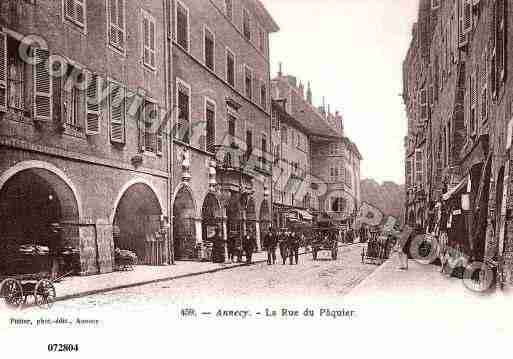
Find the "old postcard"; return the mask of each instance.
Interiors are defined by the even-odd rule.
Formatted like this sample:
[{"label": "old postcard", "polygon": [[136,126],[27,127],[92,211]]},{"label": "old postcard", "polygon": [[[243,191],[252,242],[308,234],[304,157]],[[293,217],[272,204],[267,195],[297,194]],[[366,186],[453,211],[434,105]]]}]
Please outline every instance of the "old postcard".
[{"label": "old postcard", "polygon": [[511,172],[513,124],[513,2],[506,0],[0,0],[0,353],[9,357],[68,357],[229,356],[390,356],[407,357],[503,355],[513,330],[513,230]]}]

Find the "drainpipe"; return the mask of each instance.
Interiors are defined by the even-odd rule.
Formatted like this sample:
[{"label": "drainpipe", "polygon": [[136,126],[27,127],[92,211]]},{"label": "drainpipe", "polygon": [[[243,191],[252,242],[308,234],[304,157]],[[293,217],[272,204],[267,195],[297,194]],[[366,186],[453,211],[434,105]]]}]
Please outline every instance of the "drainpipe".
[{"label": "drainpipe", "polygon": [[[170,264],[175,265],[174,254],[173,227],[174,218],[172,198],[174,159],[173,122],[174,118],[173,103],[170,92],[170,84],[172,84],[172,70],[171,66],[172,52],[172,40],[169,36],[172,22],[168,14],[172,14],[173,1],[163,0],[163,8],[167,10],[164,16],[164,25],[165,33],[164,37],[165,61],[164,71],[165,93],[166,116],[168,120],[167,127],[168,131],[167,138],[167,167],[168,171],[167,186],[168,218],[169,227],[168,230],[168,253],[167,253]],[[167,9],[167,3],[169,3],[170,9]]]}]

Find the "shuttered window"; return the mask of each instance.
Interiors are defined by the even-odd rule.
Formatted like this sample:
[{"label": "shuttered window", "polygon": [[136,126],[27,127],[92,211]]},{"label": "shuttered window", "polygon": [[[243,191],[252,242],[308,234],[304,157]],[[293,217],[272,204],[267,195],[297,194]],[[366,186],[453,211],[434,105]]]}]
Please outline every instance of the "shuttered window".
[{"label": "shuttered window", "polygon": [[176,41],[184,50],[189,51],[189,10],[181,2],[177,1],[176,6]]},{"label": "shuttered window", "polygon": [[251,100],[252,99],[253,91],[253,76],[252,72],[250,68],[246,66],[244,66],[245,80],[245,89],[246,97],[250,99]]},{"label": "shuttered window", "polygon": [[119,50],[124,51],[125,47],[125,34],[126,30],[125,25],[126,24],[125,17],[125,0],[109,0],[109,41],[110,45],[111,45]]},{"label": "shuttered window", "polygon": [[33,73],[34,81],[34,119],[37,121],[48,121],[52,119],[52,79],[49,73],[49,63],[48,65],[49,54],[48,50],[34,48],[34,54],[35,64]]},{"label": "shuttered window", "polygon": [[156,24],[154,18],[147,13],[143,11],[143,24],[142,22],[143,30],[143,64],[155,70],[156,64]]},{"label": "shuttered window", "polygon": [[216,106],[214,102],[207,100],[206,103],[205,115],[206,123],[206,141],[205,146],[206,146],[205,150],[211,153],[215,153],[215,133],[216,111]]},{"label": "shuttered window", "polygon": [[64,0],[64,9],[65,17],[69,20],[83,28],[86,23],[86,0]]},{"label": "shuttered window", "polygon": [[140,138],[141,150],[158,154],[161,154],[163,145],[162,140],[162,131],[159,116],[158,105],[152,101],[145,100],[143,109],[141,113],[142,121],[139,121]]},{"label": "shuttered window", "polygon": [[205,27],[204,30],[204,58],[205,66],[211,70],[214,71],[215,61],[215,42],[214,35],[209,29]]},{"label": "shuttered window", "polygon": [[109,99],[110,105],[110,130],[111,142],[121,144],[125,143],[125,118],[126,114],[125,95],[125,89],[121,85],[111,82],[109,86],[110,86],[110,95]]},{"label": "shuttered window", "polygon": [[185,143],[190,143],[190,88],[184,83],[180,81],[177,81],[177,95],[178,117],[176,126],[175,131],[175,135],[177,139]]},{"label": "shuttered window", "polygon": [[251,40],[251,21],[249,11],[245,9],[243,9],[243,33],[245,38],[249,41]]},{"label": "shuttered window", "polygon": [[260,92],[261,106],[265,109],[267,109],[267,88],[264,82],[262,82],[260,90]]},{"label": "shuttered window", "polygon": [[231,136],[233,141],[233,137],[235,137],[236,131],[236,117],[230,114],[228,114],[228,132],[229,136]]},{"label": "shuttered window", "polygon": [[4,112],[7,111],[7,51],[7,35],[0,31],[0,111]]},{"label": "shuttered window", "polygon": [[87,73],[88,81],[88,85],[86,91],[86,135],[95,135],[100,133],[100,116],[101,110],[99,100],[99,91],[101,84],[100,77],[96,74]]},{"label": "shuttered window", "polygon": [[428,96],[426,89],[422,89],[420,92],[419,96],[420,96],[419,102],[420,106],[420,117],[421,121],[423,121],[427,120],[428,116],[428,103],[427,94]]},{"label": "shuttered window", "polygon": [[229,50],[227,48],[226,55],[226,64],[227,82],[233,87],[235,87],[235,57],[233,53]]}]

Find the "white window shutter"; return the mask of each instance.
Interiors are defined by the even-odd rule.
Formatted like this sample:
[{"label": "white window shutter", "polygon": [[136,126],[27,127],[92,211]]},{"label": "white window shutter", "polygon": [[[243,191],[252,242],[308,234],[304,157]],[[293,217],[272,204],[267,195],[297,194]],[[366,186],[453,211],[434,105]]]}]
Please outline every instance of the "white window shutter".
[{"label": "white window shutter", "polygon": [[84,27],[85,21],[85,0],[65,0],[65,7],[64,12],[66,17]]},{"label": "white window shutter", "polygon": [[111,45],[112,45],[121,50],[124,50],[125,42],[125,17],[124,0],[110,0],[110,29],[109,38]]},{"label": "white window shutter", "polygon": [[34,119],[41,121],[49,121],[52,117],[52,79],[49,73],[49,65],[48,61],[49,57],[49,52],[46,50],[35,48],[34,50],[34,56],[36,63],[34,67]]},{"label": "white window shutter", "polygon": [[101,109],[98,96],[99,92],[100,82],[100,77],[96,74],[88,74],[88,86],[86,90],[86,135],[95,135],[99,134],[100,130],[100,119]]},{"label": "white window shutter", "polygon": [[116,143],[124,143],[125,139],[125,90],[122,86],[117,84],[111,83],[110,108],[110,112],[111,142]]},{"label": "white window shutter", "polygon": [[7,111],[7,35],[0,31],[0,112],[3,112]]}]

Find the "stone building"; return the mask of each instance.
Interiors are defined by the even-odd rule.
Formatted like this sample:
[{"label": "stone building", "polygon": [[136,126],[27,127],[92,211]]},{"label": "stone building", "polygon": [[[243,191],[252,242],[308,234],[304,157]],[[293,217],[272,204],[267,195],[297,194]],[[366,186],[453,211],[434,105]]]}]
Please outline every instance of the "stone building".
[{"label": "stone building", "polygon": [[[307,211],[315,216],[316,222],[323,221],[353,224],[360,204],[360,162],[362,158],[357,146],[344,134],[343,118],[339,112],[332,114],[325,104],[318,109],[312,105],[312,90],[309,83],[305,91],[304,84],[298,82],[294,76],[282,74],[281,69],[278,76],[273,79],[272,94],[284,119],[283,124],[273,122],[273,143],[280,148],[274,152],[280,154],[276,157],[281,168],[276,168],[274,172],[273,201],[276,207],[289,207]],[[282,223],[284,221],[275,217],[274,222]],[[285,173],[285,178],[280,177]]]},{"label": "stone building", "polygon": [[[440,232],[448,232],[449,244],[471,261],[484,262],[490,268],[504,272],[507,284],[512,282],[513,246],[510,212],[512,203],[509,183],[511,154],[512,80],[510,76],[513,62],[508,55],[513,47],[511,22],[513,13],[505,0],[462,1],[424,1],[419,6],[419,17],[407,57],[404,63],[404,98],[410,125],[407,138],[406,173],[410,191],[406,206],[408,221],[432,230],[438,224]],[[418,31],[422,28],[431,35],[424,38],[423,48],[430,48],[428,53],[420,52]],[[423,200],[425,205],[416,212],[413,204]],[[442,221],[435,221],[437,208],[441,208]],[[413,159],[413,154],[422,153],[420,163]],[[437,20],[423,27],[427,18]],[[457,234],[461,239],[451,238],[451,234]],[[419,182],[424,192],[419,194]],[[415,176],[419,172],[421,182]]]},{"label": "stone building", "polygon": [[240,237],[243,233],[254,232],[259,243],[262,233],[269,227],[271,217],[270,188],[272,164],[270,152],[270,115],[269,34],[278,31],[278,26],[259,0],[172,0],[169,45],[172,55],[172,69],[168,90],[172,95],[176,117],[174,128],[173,161],[176,165],[172,174],[173,220],[174,251],[176,259],[196,259],[204,257],[206,252],[206,240],[215,233],[215,228],[222,229],[223,237],[234,236]]},{"label": "stone building", "polygon": [[[169,69],[166,48],[167,30],[164,17],[166,11],[162,1],[92,0],[57,1],[53,0],[27,1],[0,1],[0,237],[0,256],[3,260],[12,246],[32,243],[45,245],[48,239],[49,223],[60,222],[64,228],[65,245],[80,248],[81,273],[92,274],[113,271],[114,247],[135,251],[141,262],[169,262],[167,242],[161,241],[160,258],[150,258],[147,254],[148,241],[157,240],[169,211],[169,153],[165,126],[158,126],[159,130],[152,129],[162,111],[157,109],[168,107],[165,82]],[[38,33],[39,41],[25,36]]]}]

